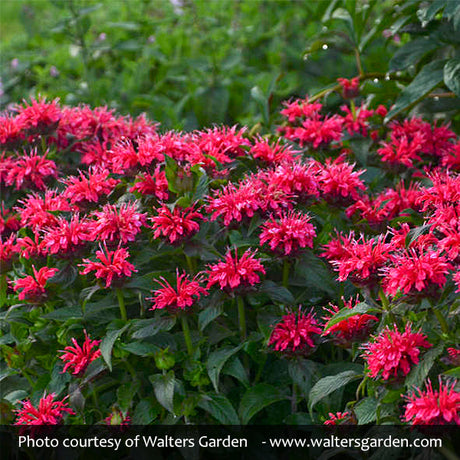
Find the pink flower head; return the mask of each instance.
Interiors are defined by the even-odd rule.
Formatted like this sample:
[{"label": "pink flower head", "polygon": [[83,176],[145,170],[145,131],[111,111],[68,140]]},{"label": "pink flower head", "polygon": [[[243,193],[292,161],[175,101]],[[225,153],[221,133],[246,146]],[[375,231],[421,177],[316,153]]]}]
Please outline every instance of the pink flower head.
[{"label": "pink flower head", "polygon": [[95,270],[95,273],[96,278],[106,280],[105,288],[111,287],[112,282],[119,282],[132,275],[133,272],[137,272],[133,264],[129,263],[127,260],[129,256],[128,250],[124,248],[119,248],[112,251],[110,250],[104,245],[104,249],[100,248],[100,250],[96,251],[96,258],[100,261],[94,262],[88,259],[83,259],[84,263],[79,266],[85,267],[80,274],[85,275]]},{"label": "pink flower head", "polygon": [[21,226],[30,226],[33,230],[37,230],[57,224],[58,219],[55,215],[57,211],[64,212],[73,210],[65,198],[53,190],[47,190],[44,196],[42,197],[34,193],[29,195],[23,200],[18,202],[23,206],[20,208],[16,208],[21,218]]},{"label": "pink flower head", "polygon": [[385,380],[392,378],[398,379],[407,375],[413,365],[418,365],[421,348],[429,348],[433,346],[426,340],[426,336],[419,332],[411,332],[411,325],[407,322],[404,332],[400,333],[395,324],[392,331],[388,326],[371,342],[363,345],[365,351],[362,356],[366,360],[371,378],[377,378],[381,377]]},{"label": "pink flower head", "polygon": [[433,390],[430,379],[426,383],[426,390],[424,391],[418,388],[411,394],[404,397],[407,402],[403,418],[404,421],[413,425],[460,425],[460,392],[455,390],[456,381],[453,381],[451,385],[442,382],[441,378],[439,378],[439,390]]},{"label": "pink flower head", "polygon": [[314,339],[321,334],[321,330],[315,318],[313,313],[304,314],[299,308],[297,313],[292,312],[285,315],[278,324],[274,327],[269,340],[268,345],[273,347],[277,351],[283,352],[289,354],[294,354],[307,355],[311,353],[315,347]]},{"label": "pink flower head", "polygon": [[382,235],[375,239],[366,240],[363,234],[357,240],[352,232],[347,236],[340,235],[325,246],[326,250],[321,255],[329,260],[335,269],[339,274],[338,280],[341,281],[348,279],[358,286],[364,286],[370,284],[374,284],[378,279],[378,272],[388,260],[392,245],[384,242],[384,236]]},{"label": "pink flower head", "polygon": [[151,195],[155,196],[159,200],[164,200],[168,199],[168,184],[165,173],[157,167],[157,168],[153,174],[147,173],[142,173],[137,179],[134,185],[130,188],[130,192],[137,192],[143,195]]},{"label": "pink flower head", "polygon": [[49,254],[55,254],[58,256],[64,256],[73,255],[75,251],[84,246],[86,242],[92,240],[88,221],[84,220],[81,220],[77,214],[72,216],[70,222],[61,217],[58,220],[55,225],[48,229],[45,229],[41,247],[43,251]]},{"label": "pink flower head", "polygon": [[[360,342],[367,338],[372,327],[378,319],[376,316],[368,314],[357,314],[341,321],[329,327],[327,323],[334,318],[335,315],[341,311],[337,305],[330,304],[330,308],[325,308],[323,309],[331,315],[322,318],[326,323],[322,336],[331,336],[334,344],[349,349],[353,342]],[[344,309],[351,309],[355,307],[359,304],[358,296],[353,305],[353,298],[346,301],[342,298],[344,305]]]},{"label": "pink flower head", "polygon": [[161,235],[168,239],[171,244],[177,244],[189,238],[199,231],[199,225],[198,221],[204,219],[203,215],[195,210],[193,206],[188,208],[183,209],[176,205],[172,212],[167,205],[164,205],[157,210],[158,215],[150,218],[154,232],[154,238],[159,238]]},{"label": "pink flower head", "polygon": [[280,144],[280,139],[275,143],[270,143],[266,140],[260,137],[255,140],[255,141],[249,152],[253,157],[260,160],[269,165],[274,164],[290,163],[294,161],[294,157],[298,152],[293,150],[289,145]]},{"label": "pink flower head", "polygon": [[396,295],[398,291],[411,295],[422,291],[433,290],[437,291],[445,285],[446,281],[446,275],[452,267],[452,264],[448,262],[445,256],[439,254],[439,252],[434,250],[418,251],[414,248],[410,248],[401,254],[392,255],[391,260],[391,265],[382,269],[383,279],[383,288],[385,292],[392,295]]},{"label": "pink flower head", "polygon": [[252,286],[260,282],[260,273],[265,275],[265,269],[259,260],[255,258],[257,251],[246,250],[244,254],[239,258],[236,248],[234,256],[230,250],[225,254],[225,260],[209,266],[208,271],[208,280],[207,289],[218,283],[221,289],[232,291],[239,287]]},{"label": "pink flower head", "polygon": [[337,115],[329,117],[310,119],[305,120],[300,127],[293,128],[293,130],[285,132],[285,137],[291,140],[298,141],[301,146],[310,145],[315,149],[328,145],[332,142],[341,140],[343,133],[343,119]]},{"label": "pink flower head", "polygon": [[25,126],[24,120],[18,119],[18,117],[10,114],[0,115],[0,144],[8,146],[14,146],[20,142],[24,137],[24,132]]},{"label": "pink flower head", "polygon": [[70,339],[74,346],[68,346],[63,350],[59,350],[64,353],[59,358],[66,363],[62,372],[66,372],[68,369],[74,375],[81,377],[90,363],[101,356],[101,352],[99,348],[100,340],[91,340],[86,331],[84,331],[85,339],[82,347],[80,346],[75,338]]},{"label": "pink flower head", "polygon": [[30,129],[34,128],[39,130],[50,127],[58,123],[62,115],[61,110],[58,104],[58,98],[51,102],[47,102],[45,98],[38,98],[38,100],[32,98],[29,106],[24,100],[24,106],[19,106],[15,109],[18,113],[17,118],[22,122],[26,129]]},{"label": "pink flower head", "polygon": [[318,102],[310,103],[308,101],[308,96],[304,100],[300,99],[295,100],[292,102],[283,102],[283,106],[287,107],[280,112],[284,117],[288,118],[289,123],[294,123],[297,119],[306,118],[310,118],[315,117],[322,108],[322,104]]},{"label": "pink flower head", "polygon": [[136,236],[140,231],[145,222],[145,214],[137,212],[137,208],[136,203],[122,203],[118,209],[115,205],[107,204],[102,208],[102,211],[96,211],[92,214],[97,220],[91,223],[93,238],[99,240],[111,242],[120,241],[123,243],[134,241]]},{"label": "pink flower head", "polygon": [[16,244],[15,235],[10,235],[10,237],[4,241],[0,234],[0,273],[4,272],[5,269],[9,269],[9,263],[13,257],[18,251],[17,242]]},{"label": "pink flower head", "polygon": [[14,424],[17,425],[56,425],[61,423],[65,413],[72,415],[76,414],[68,405],[68,403],[64,402],[67,397],[60,401],[54,401],[56,394],[52,393],[41,398],[37,408],[34,407],[29,400],[21,401],[22,407],[23,408],[15,410],[17,418]]},{"label": "pink flower head", "polygon": [[330,425],[328,426],[339,425],[354,425],[357,423],[355,418],[354,417],[351,413],[347,411],[348,412],[337,412],[336,414],[332,413],[328,413],[329,419],[324,422],[324,425]]},{"label": "pink flower head", "polygon": [[79,176],[80,177],[70,176],[63,182],[68,186],[64,191],[63,196],[68,199],[71,203],[76,204],[97,203],[101,197],[104,197],[109,194],[120,181],[109,177],[109,170],[91,168],[86,176],[82,171]]},{"label": "pink flower head", "polygon": [[348,99],[354,98],[358,96],[359,94],[359,87],[360,79],[359,77],[355,77],[351,79],[342,78],[338,78],[337,80],[340,85],[342,89],[342,94],[343,98]]},{"label": "pink flower head", "polygon": [[52,278],[60,269],[54,268],[42,267],[37,271],[34,265],[32,264],[33,274],[17,280],[13,282],[14,286],[14,291],[16,292],[20,291],[19,296],[19,300],[26,300],[32,302],[38,302],[46,297],[46,292],[45,287],[48,279]]},{"label": "pink flower head", "polygon": [[460,349],[459,349],[451,347],[447,349],[448,355],[448,360],[449,364],[459,367],[460,365]]},{"label": "pink flower head", "polygon": [[293,162],[295,163],[278,165],[270,177],[270,181],[277,189],[281,189],[286,193],[296,195],[298,201],[302,202],[309,198],[319,196],[317,170],[312,163],[303,163]]},{"label": "pink flower head", "polygon": [[32,187],[39,190],[44,190],[46,187],[45,182],[46,180],[57,176],[57,171],[56,164],[51,160],[46,159],[47,152],[42,156],[38,154],[36,148],[28,154],[24,152],[19,158],[12,162],[8,173],[6,177],[6,185],[15,185],[16,190]]},{"label": "pink flower head", "polygon": [[318,176],[319,188],[323,195],[327,200],[340,203],[343,201],[355,200],[359,198],[359,191],[367,189],[359,177],[365,170],[354,171],[355,164],[350,164],[346,162],[343,155],[334,160],[330,158],[326,159],[324,166],[316,161],[315,165],[318,170]]},{"label": "pink flower head", "polygon": [[460,270],[453,275],[453,279],[457,287],[457,288],[456,292],[460,292]]},{"label": "pink flower head", "polygon": [[154,292],[154,296],[149,300],[153,300],[153,305],[151,310],[166,308],[172,312],[179,310],[184,310],[193,306],[199,299],[201,295],[206,296],[208,293],[208,289],[200,285],[201,277],[195,276],[192,280],[187,273],[179,274],[178,268],[176,271],[176,288],[172,287],[162,276],[160,280],[154,280],[163,287],[155,291]]},{"label": "pink flower head", "polygon": [[356,134],[360,134],[365,137],[367,136],[368,132],[369,124],[368,119],[372,117],[375,111],[367,109],[364,104],[360,107],[356,107],[354,112],[351,111],[349,107],[345,105],[341,106],[341,110],[346,113],[343,117],[344,125],[350,135]]},{"label": "pink flower head", "polygon": [[276,251],[284,255],[288,255],[293,254],[306,247],[313,248],[313,240],[316,235],[315,228],[310,222],[310,216],[299,212],[290,211],[282,213],[278,219],[272,217],[262,225],[262,231],[260,235],[260,239],[261,245],[268,243],[272,251]]}]

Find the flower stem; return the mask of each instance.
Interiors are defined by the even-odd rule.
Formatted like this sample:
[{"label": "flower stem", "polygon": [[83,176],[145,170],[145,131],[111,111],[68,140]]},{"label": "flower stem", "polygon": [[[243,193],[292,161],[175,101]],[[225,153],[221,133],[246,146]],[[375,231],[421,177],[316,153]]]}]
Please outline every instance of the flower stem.
[{"label": "flower stem", "polygon": [[7,285],[6,274],[2,274],[1,276],[0,274],[0,308],[4,306],[6,304],[7,290]]},{"label": "flower stem", "polygon": [[289,274],[290,264],[288,259],[284,259],[283,266],[282,283],[285,288],[288,288],[289,284]]},{"label": "flower stem", "polygon": [[122,320],[127,321],[127,313],[123,296],[123,293],[121,289],[117,288],[116,291],[116,295],[118,300],[120,311],[121,316]]},{"label": "flower stem", "polygon": [[185,341],[188,353],[191,356],[193,356],[193,347],[190,332],[188,321],[188,320],[185,314],[181,314],[181,322]]},{"label": "flower stem", "polygon": [[246,340],[247,331],[246,330],[246,325],[245,310],[244,301],[242,296],[237,296],[238,313],[239,323],[240,337],[242,341]]},{"label": "flower stem", "polygon": [[185,256],[188,268],[191,274],[193,274],[195,272],[194,265],[192,258],[186,254],[185,255]]}]

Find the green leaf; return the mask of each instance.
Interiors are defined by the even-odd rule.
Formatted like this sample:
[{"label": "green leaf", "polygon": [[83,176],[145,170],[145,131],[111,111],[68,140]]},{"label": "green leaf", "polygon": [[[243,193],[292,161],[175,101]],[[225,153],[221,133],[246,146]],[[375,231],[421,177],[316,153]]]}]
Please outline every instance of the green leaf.
[{"label": "green leaf", "polygon": [[100,345],[100,349],[102,356],[111,372],[112,370],[112,362],[111,364],[113,346],[115,342],[127,328],[130,324],[127,324],[120,329],[114,330],[109,331],[106,336],[102,340]]},{"label": "green leaf", "polygon": [[401,70],[405,69],[411,65],[416,63],[429,52],[437,48],[438,44],[436,41],[427,37],[412,40],[399,49],[393,56],[390,62],[389,66],[391,70]]},{"label": "green leaf", "polygon": [[444,71],[444,81],[447,87],[452,91],[458,96],[460,96],[460,59],[451,59],[445,64]]},{"label": "green leaf", "polygon": [[165,154],[165,156],[164,154],[166,164],[165,169],[165,173],[168,184],[168,190],[174,193],[178,193],[178,190],[176,186],[177,175],[178,167],[177,163],[174,159],[169,156]]},{"label": "green leaf", "polygon": [[122,411],[127,411],[130,409],[133,399],[136,394],[138,390],[140,385],[139,381],[135,381],[137,382],[133,382],[119,386],[117,390],[117,401]]},{"label": "green leaf", "polygon": [[347,308],[343,308],[330,319],[325,326],[325,330],[326,330],[342,321],[347,319],[353,316],[364,314],[372,312],[377,312],[378,310],[364,302],[362,302],[357,305],[351,309]]},{"label": "green leaf", "polygon": [[353,409],[358,421],[358,425],[362,425],[370,423],[375,422],[377,415],[376,410],[378,402],[374,397],[366,397],[360,401],[355,405]]},{"label": "green leaf", "polygon": [[408,233],[405,238],[405,247],[408,248],[411,244],[413,242],[417,240],[419,236],[423,235],[428,233],[432,226],[433,225],[421,225],[423,226],[416,227],[411,229]]},{"label": "green leaf", "polygon": [[278,388],[268,384],[260,383],[249,389],[244,395],[241,400],[239,411],[240,418],[243,425],[247,424],[254,416],[267,406],[280,401],[288,399],[288,396],[280,392]]},{"label": "green leaf", "polygon": [[251,385],[250,384],[246,370],[242,364],[240,359],[235,355],[234,357],[228,360],[224,366],[221,372],[223,374],[231,376],[235,378],[247,388]]},{"label": "green leaf", "polygon": [[362,378],[362,374],[360,374],[354,371],[345,371],[333,376],[328,376],[321,379],[316,383],[310,392],[309,399],[309,410],[311,411],[316,403],[336,390],[355,380]]},{"label": "green leaf", "polygon": [[70,319],[81,318],[82,316],[82,311],[81,306],[77,305],[67,307],[59,308],[47,314],[43,315],[43,318],[59,321],[65,321]]},{"label": "green leaf", "polygon": [[252,98],[256,101],[262,114],[264,123],[268,126],[269,120],[269,110],[268,99],[263,92],[259,86],[255,86],[251,89],[250,93]]},{"label": "green leaf", "polygon": [[162,331],[169,331],[175,325],[176,317],[166,316],[164,317],[157,317],[152,319],[140,320],[136,321],[132,323],[132,327],[134,331],[131,338],[138,339],[143,339],[148,337],[152,337]]},{"label": "green leaf", "polygon": [[217,394],[219,392],[218,388],[219,380],[220,373],[224,365],[228,359],[236,353],[243,347],[244,342],[237,347],[234,348],[226,347],[216,351],[212,352],[209,356],[207,363],[207,368],[208,374]]},{"label": "green leaf", "polygon": [[222,302],[221,304],[213,305],[209,306],[199,313],[198,318],[198,326],[200,331],[203,331],[207,325],[222,314],[224,310]]},{"label": "green leaf", "polygon": [[122,344],[121,347],[124,350],[130,353],[135,355],[144,357],[148,356],[152,356],[161,349],[157,346],[148,342],[134,341],[136,342],[131,342],[127,344]]},{"label": "green leaf", "polygon": [[440,344],[434,348],[433,348],[426,352],[419,362],[417,366],[414,367],[408,375],[405,381],[406,388],[409,388],[413,386],[420,387],[423,383],[434,363],[436,359],[442,352],[444,348],[444,344]]},{"label": "green leaf", "polygon": [[202,394],[202,399],[198,402],[197,406],[210,413],[216,420],[222,424],[227,425],[239,425],[240,423],[238,416],[235,410],[229,400],[225,396],[218,394],[212,393]]},{"label": "green leaf", "polygon": [[149,376],[149,379],[154,389],[155,396],[160,404],[170,412],[174,414],[174,407],[173,403],[175,382],[175,378],[174,371],[170,370],[167,374],[163,375],[158,374]]},{"label": "green leaf", "polygon": [[154,421],[158,414],[159,414],[159,410],[154,406],[150,400],[144,399],[137,404],[132,419],[133,424],[138,425],[147,425]]},{"label": "green leaf", "polygon": [[445,375],[453,377],[457,379],[460,379],[460,367],[456,367],[456,368],[450,369],[447,371],[442,373]]},{"label": "green leaf", "polygon": [[387,122],[403,110],[419,101],[443,80],[444,67],[446,60],[436,60],[424,66],[409,85],[403,90],[392,109],[387,115],[384,122]]},{"label": "green leaf", "polygon": [[289,362],[288,367],[289,374],[292,380],[300,389],[305,397],[309,394],[313,384],[317,380],[318,374],[318,368],[317,364],[313,361],[305,359],[298,358]]},{"label": "green leaf", "polygon": [[260,286],[259,291],[267,294],[273,302],[276,302],[284,304],[291,305],[295,303],[295,299],[289,290],[283,286],[279,286],[274,282],[269,280],[265,280]]}]

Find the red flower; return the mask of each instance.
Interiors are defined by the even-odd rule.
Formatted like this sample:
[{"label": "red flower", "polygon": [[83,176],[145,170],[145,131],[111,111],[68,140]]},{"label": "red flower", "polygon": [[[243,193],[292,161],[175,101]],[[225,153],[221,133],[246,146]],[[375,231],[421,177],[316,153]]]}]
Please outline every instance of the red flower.
[{"label": "red flower", "polygon": [[356,107],[354,114],[347,105],[342,105],[341,110],[347,114],[343,116],[344,126],[351,136],[356,133],[363,135],[362,136],[366,137],[368,133],[369,124],[368,119],[373,116],[374,112],[375,111],[367,109],[363,104],[361,107]]},{"label": "red flower", "polygon": [[154,232],[154,238],[158,238],[162,235],[169,240],[171,244],[177,244],[186,239],[189,238],[199,231],[199,224],[196,220],[203,220],[204,216],[200,213],[194,210],[194,206],[183,209],[176,205],[172,212],[167,205],[164,205],[158,209],[158,215],[150,218]]},{"label": "red flower", "polygon": [[65,354],[59,357],[65,364],[62,372],[65,373],[69,369],[71,373],[78,376],[82,376],[90,363],[101,356],[101,351],[98,347],[101,341],[99,340],[91,340],[84,330],[85,340],[82,347],[77,343],[75,338],[70,339],[74,346],[68,346],[63,350],[59,350]]},{"label": "red flower", "polygon": [[11,235],[9,238],[4,241],[0,235],[0,273],[4,272],[5,270],[9,268],[9,263],[14,255],[18,252],[18,248],[15,239],[15,235]]},{"label": "red flower", "polygon": [[[357,314],[328,327],[327,322],[322,335],[325,336],[331,335],[333,343],[344,348],[349,348],[353,342],[360,342],[368,336],[374,322],[379,320],[376,316],[367,314]],[[331,315],[323,318],[324,321],[328,322],[333,319],[336,314],[341,311],[337,305],[330,304],[331,308],[323,308]],[[346,301],[342,298],[344,305],[344,309],[351,309],[355,307],[360,303],[357,296],[353,306],[353,298]]]},{"label": "red flower", "polygon": [[322,104],[318,102],[310,103],[308,101],[308,96],[304,100],[298,99],[291,102],[283,102],[283,106],[287,107],[280,112],[283,116],[288,118],[289,123],[294,123],[298,119],[305,117],[306,118],[311,118],[317,115],[322,108]]},{"label": "red flower", "polygon": [[440,255],[438,251],[430,250],[419,254],[414,248],[410,248],[403,253],[391,256],[392,265],[382,269],[384,277],[382,286],[386,293],[396,295],[398,291],[411,295],[424,290],[434,289],[438,291],[438,287],[442,287],[446,281],[446,276],[449,270],[453,267],[447,260],[445,256]]},{"label": "red flower", "polygon": [[37,194],[30,194],[23,200],[18,202],[24,207],[20,208],[16,208],[21,217],[21,226],[29,226],[35,230],[54,225],[59,221],[55,214],[58,211],[70,211],[73,209],[64,198],[54,190],[47,190],[43,198]]},{"label": "red flower", "polygon": [[300,309],[297,313],[292,312],[284,316],[280,322],[274,327],[269,340],[268,345],[273,347],[276,351],[284,352],[290,354],[292,353],[304,355],[308,355],[315,347],[314,339],[321,334],[321,330],[315,318],[313,313],[304,314]]},{"label": "red flower", "polygon": [[202,294],[204,296],[208,294],[208,290],[200,285],[201,278],[196,276],[192,280],[186,273],[180,274],[177,268],[176,273],[176,288],[172,287],[163,277],[160,277],[161,281],[154,280],[163,287],[154,292],[154,297],[148,300],[153,300],[153,305],[151,310],[167,308],[173,312],[180,309],[184,310],[195,304],[199,299]]},{"label": "red flower", "polygon": [[85,268],[80,274],[85,275],[95,270],[95,273],[96,278],[105,279],[106,283],[105,287],[107,288],[111,286],[112,282],[122,281],[126,277],[130,277],[133,272],[137,272],[133,264],[128,262],[129,252],[123,248],[119,248],[113,251],[108,250],[104,245],[104,251],[101,246],[100,250],[96,251],[96,256],[99,262],[94,262],[88,259],[83,259],[83,264],[79,265]]},{"label": "red flower", "polygon": [[32,99],[29,106],[24,100],[24,105],[16,107],[16,111],[19,112],[17,116],[18,121],[24,125],[25,129],[35,128],[40,130],[53,125],[57,124],[61,117],[61,110],[58,104],[58,98],[51,102],[46,102],[46,98],[38,98],[38,100]]},{"label": "red flower", "polygon": [[18,117],[8,114],[0,116],[0,144],[6,144],[13,145],[24,138],[24,134],[23,131],[25,127],[23,120],[18,119]]},{"label": "red flower", "polygon": [[453,279],[456,284],[457,288],[456,292],[460,292],[460,270],[454,274]]},{"label": "red flower", "polygon": [[277,251],[285,255],[298,252],[302,248],[308,247],[313,248],[313,239],[316,235],[315,228],[310,222],[310,216],[299,212],[290,211],[290,212],[281,214],[278,220],[273,217],[262,225],[262,231],[260,235],[260,239],[261,245],[268,242],[269,246],[272,251]]},{"label": "red flower", "polygon": [[329,419],[324,422],[324,425],[352,425],[356,424],[356,421],[352,414],[348,412],[337,412],[336,414],[333,413],[329,413]]},{"label": "red flower", "polygon": [[6,177],[6,185],[15,185],[16,190],[32,187],[43,191],[46,187],[45,182],[46,179],[57,176],[57,171],[56,164],[51,160],[46,159],[47,152],[42,156],[38,154],[36,149],[33,149],[29,154],[25,153],[16,160],[12,162],[10,169]]},{"label": "red flower", "polygon": [[136,212],[137,208],[136,203],[124,203],[117,209],[116,205],[106,204],[101,211],[95,211],[92,215],[98,219],[91,223],[91,228],[94,239],[111,242],[120,240],[123,243],[134,241],[136,236],[145,222],[145,214]]},{"label": "red flower", "polygon": [[320,119],[318,118],[305,120],[300,127],[294,128],[292,132],[288,130],[285,134],[285,138],[296,141],[298,141],[302,147],[309,144],[315,149],[321,146],[325,146],[333,141],[340,141],[342,137],[343,123],[343,119],[337,115]]},{"label": "red flower", "polygon": [[64,198],[68,198],[71,203],[76,204],[97,203],[101,197],[109,194],[120,181],[109,177],[109,170],[91,168],[88,173],[88,178],[80,171],[80,177],[70,176],[62,182],[68,186],[63,193]]},{"label": "red flower", "polygon": [[268,141],[258,136],[255,141],[249,152],[254,158],[262,160],[265,163],[269,165],[273,164],[290,163],[294,160],[294,155],[299,152],[293,150],[289,145],[280,144],[280,139],[275,143],[270,144]]},{"label": "red flower", "polygon": [[454,389],[457,381],[453,381],[451,385],[443,383],[439,377],[439,390],[433,390],[430,379],[426,383],[426,390],[424,391],[418,388],[410,395],[404,397],[408,403],[402,420],[413,425],[460,425],[460,393]]},{"label": "red flower", "polygon": [[15,425],[56,425],[61,423],[65,413],[73,415],[76,413],[68,407],[68,403],[64,402],[67,397],[61,401],[54,401],[56,394],[52,393],[47,396],[45,396],[39,400],[38,408],[36,408],[31,404],[30,400],[21,401],[22,408],[14,411],[17,415]]},{"label": "red flower", "polygon": [[365,190],[366,188],[359,176],[365,172],[365,170],[353,171],[355,164],[350,164],[346,162],[343,155],[334,160],[330,158],[326,159],[324,166],[318,162],[315,163],[318,173],[318,180],[320,189],[325,198],[334,201],[352,198],[351,199],[356,200],[359,196],[358,190]]},{"label": "red flower", "polygon": [[344,78],[338,78],[337,80],[340,85],[342,88],[342,94],[343,98],[348,99],[354,98],[358,96],[359,94],[359,87],[360,79],[359,77],[355,77],[349,80]]},{"label": "red flower", "polygon": [[285,164],[277,166],[273,173],[269,177],[271,185],[272,184],[278,189],[282,190],[287,194],[295,194],[297,197],[297,201],[305,201],[308,197],[319,197],[318,186],[317,169],[313,163],[298,163],[296,162],[291,164]]},{"label": "red flower", "polygon": [[389,380],[392,377],[397,378],[405,376],[409,373],[412,365],[417,365],[419,362],[420,349],[433,347],[426,339],[426,336],[419,332],[411,332],[411,324],[407,323],[404,332],[400,334],[395,324],[393,331],[387,326],[379,335],[375,337],[373,342],[364,344],[365,353],[362,356],[367,362],[371,378],[377,378],[381,377],[385,380]]},{"label": "red flower", "polygon": [[384,242],[384,236],[382,235],[375,239],[366,240],[363,234],[358,240],[355,239],[353,231],[347,237],[340,235],[325,246],[328,249],[321,255],[329,260],[332,264],[335,270],[339,272],[338,280],[343,281],[349,279],[358,286],[362,286],[375,283],[378,278],[378,270],[387,262],[392,245]]},{"label": "red flower", "polygon": [[209,276],[207,289],[218,283],[221,289],[233,290],[239,287],[244,287],[249,285],[253,285],[260,282],[260,278],[259,273],[265,274],[265,270],[262,264],[255,257],[256,251],[252,252],[249,248],[239,259],[235,248],[235,255],[229,250],[225,256],[225,260],[209,266],[208,273]]},{"label": "red flower", "polygon": [[52,278],[60,269],[44,267],[37,271],[34,265],[32,265],[33,275],[26,276],[25,278],[19,279],[14,282],[14,292],[22,291],[19,294],[19,300],[26,300],[32,302],[37,302],[43,299],[46,295],[45,287],[48,279]]},{"label": "red flower", "polygon": [[43,238],[41,245],[42,251],[51,254],[55,254],[58,256],[64,256],[74,252],[88,241],[92,240],[88,221],[84,220],[79,220],[79,215],[73,215],[70,222],[61,217],[54,226],[49,229],[46,229]]},{"label": "red flower", "polygon": [[159,200],[168,200],[168,184],[165,173],[157,167],[157,168],[153,174],[148,173],[144,173],[138,176],[137,180],[134,185],[130,188],[130,192],[138,192],[143,195],[153,195]]}]

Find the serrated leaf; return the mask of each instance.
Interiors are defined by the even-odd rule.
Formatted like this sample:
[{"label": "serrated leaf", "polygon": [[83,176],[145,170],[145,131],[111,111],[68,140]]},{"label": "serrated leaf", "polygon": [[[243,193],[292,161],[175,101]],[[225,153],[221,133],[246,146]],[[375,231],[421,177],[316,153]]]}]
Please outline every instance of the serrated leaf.
[{"label": "serrated leaf", "polygon": [[328,376],[321,379],[316,383],[310,392],[309,399],[309,410],[311,411],[314,406],[322,399],[338,389],[357,379],[362,378],[362,374],[360,374],[354,371],[345,371],[333,376]]},{"label": "serrated leaf", "polygon": [[351,309],[347,308],[343,308],[330,319],[325,326],[325,330],[326,330],[342,321],[346,320],[353,316],[374,312],[378,312],[378,310],[364,302],[362,302],[357,305]]},{"label": "serrated leaf", "polygon": [[117,392],[117,401],[121,409],[125,412],[129,410],[131,406],[134,397],[139,389],[140,384],[137,380],[137,382],[130,382],[129,384],[125,384],[118,387]]},{"label": "serrated leaf", "polygon": [[235,378],[247,388],[250,384],[248,377],[247,372],[245,368],[242,364],[240,359],[235,356],[227,361],[222,370],[221,373],[227,375],[231,376]]},{"label": "serrated leaf", "polygon": [[159,412],[157,408],[152,404],[152,402],[146,399],[142,399],[137,405],[134,411],[132,418],[132,423],[136,425],[147,425],[154,421],[157,416]]},{"label": "serrated leaf", "polygon": [[308,395],[314,383],[317,379],[318,373],[318,368],[317,364],[313,361],[305,359],[297,359],[289,362],[288,367],[289,374],[292,380],[300,389],[306,397]]},{"label": "serrated leaf", "polygon": [[160,317],[133,322],[132,327],[134,331],[131,338],[138,339],[143,339],[148,337],[152,337],[160,332],[165,331],[169,331],[175,325],[176,317],[166,316],[164,317]]},{"label": "serrated leaf", "polygon": [[387,122],[399,113],[420,100],[439,84],[443,81],[443,71],[446,60],[436,60],[424,66],[409,85],[402,91],[394,106],[387,115],[384,122]]},{"label": "serrated leaf", "polygon": [[451,59],[445,64],[444,71],[444,81],[447,87],[452,91],[458,96],[460,96],[460,59]]},{"label": "serrated leaf", "polygon": [[399,49],[397,51],[390,60],[390,70],[401,70],[405,69],[411,65],[416,63],[429,52],[437,48],[438,43],[428,37],[424,37],[418,39],[412,40]]},{"label": "serrated leaf", "polygon": [[112,363],[111,361],[112,357],[112,353],[113,347],[115,342],[127,328],[130,324],[126,324],[126,325],[119,329],[109,331],[105,337],[102,340],[100,347],[101,354],[108,367],[111,372],[112,370]]},{"label": "serrated leaf", "polygon": [[208,324],[218,317],[223,313],[223,305],[222,303],[215,305],[209,306],[199,313],[198,318],[198,326],[200,331],[203,331]]},{"label": "serrated leaf", "polygon": [[354,406],[353,410],[356,416],[359,425],[363,425],[374,422],[377,418],[376,410],[378,402],[374,397],[366,397],[360,401]]},{"label": "serrated leaf", "polygon": [[82,317],[82,311],[81,306],[77,305],[67,307],[59,308],[51,312],[44,315],[43,314],[43,318],[59,321],[65,321],[69,319],[80,318]]},{"label": "serrated leaf", "polygon": [[124,350],[135,355],[140,356],[152,356],[160,350],[159,346],[146,342],[140,342],[131,342],[127,344],[124,344],[120,347]]},{"label": "serrated leaf", "polygon": [[175,382],[175,378],[174,371],[170,370],[167,374],[163,375],[152,375],[148,377],[154,389],[155,396],[160,404],[170,412],[174,414],[174,407],[173,403]]},{"label": "serrated leaf", "polygon": [[225,396],[218,394],[208,393],[204,395],[203,394],[201,399],[197,405],[204,410],[211,414],[216,420],[222,424],[227,425],[239,425],[240,423],[238,416],[235,410],[230,402]]},{"label": "serrated leaf", "polygon": [[288,399],[288,396],[280,392],[278,388],[268,384],[260,383],[249,389],[242,398],[239,409],[239,416],[243,425],[247,424],[254,416],[266,407],[277,402]]},{"label": "serrated leaf", "polygon": [[269,280],[265,280],[260,286],[259,291],[267,294],[273,302],[278,302],[284,304],[291,305],[295,303],[295,299],[289,290],[283,286],[279,286],[274,282]]},{"label": "serrated leaf", "polygon": [[406,387],[420,387],[423,383],[434,363],[436,359],[442,352],[444,348],[444,344],[440,344],[437,346],[427,351],[420,360],[417,366],[413,368],[406,378],[405,383]]},{"label": "serrated leaf", "polygon": [[207,368],[208,374],[216,392],[219,393],[218,387],[220,374],[223,367],[229,358],[239,351],[243,347],[244,343],[243,343],[238,346],[233,348],[229,347],[224,348],[210,353],[207,363]]}]

